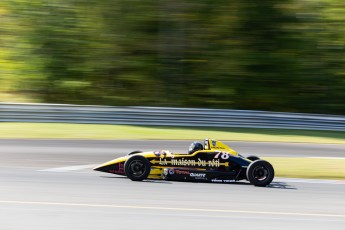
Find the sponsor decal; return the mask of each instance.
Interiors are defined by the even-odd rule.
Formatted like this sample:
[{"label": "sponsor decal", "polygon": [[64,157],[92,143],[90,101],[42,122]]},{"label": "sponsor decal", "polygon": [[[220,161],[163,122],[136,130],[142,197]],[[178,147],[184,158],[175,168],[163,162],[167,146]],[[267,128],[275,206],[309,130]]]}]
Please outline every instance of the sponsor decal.
[{"label": "sponsor decal", "polygon": [[214,159],[206,161],[199,158],[197,160],[193,159],[183,158],[171,158],[171,160],[169,160],[165,158],[164,159],[160,158],[158,161],[158,159],[154,159],[150,161],[153,164],[158,164],[162,166],[175,166],[194,167],[214,167],[227,166],[230,164],[227,162],[222,163],[221,164],[220,159]]},{"label": "sponsor decal", "polygon": [[219,179],[215,178],[211,180],[211,182],[216,183],[231,183],[235,182],[235,180],[223,179]]},{"label": "sponsor decal", "polygon": [[163,171],[163,175],[166,176],[168,175],[169,171],[168,167],[167,169],[166,167]]},{"label": "sponsor decal", "polygon": [[191,173],[190,172],[189,177],[199,180],[207,180],[206,175],[206,173],[202,173],[194,172],[195,173]]},{"label": "sponsor decal", "polygon": [[175,171],[172,167],[170,170],[169,168],[169,174],[172,175],[176,172]]},{"label": "sponsor decal", "polygon": [[116,168],[116,164],[115,167],[115,169],[113,170],[109,170],[110,173],[123,174],[124,174],[124,163],[119,163]]},{"label": "sponsor decal", "polygon": [[168,165],[168,164],[170,161],[168,163],[167,159],[164,159],[160,158],[159,161],[159,165]]},{"label": "sponsor decal", "polygon": [[190,159],[180,158],[182,159],[172,159],[171,161],[171,165],[176,166],[197,166],[201,167],[202,166],[215,167],[219,167],[220,165],[220,161],[218,158],[217,160],[213,159],[208,161],[204,160],[201,160],[199,157],[198,160]]},{"label": "sponsor decal", "polygon": [[215,149],[224,150],[226,148],[222,147],[214,146],[211,148]]},{"label": "sponsor decal", "polygon": [[205,178],[206,176],[206,174],[204,173],[190,173],[190,175],[189,173],[190,177],[201,178]]},{"label": "sponsor decal", "polygon": [[175,170],[176,175],[177,174],[184,175],[188,175],[191,173],[189,171],[181,170]]},{"label": "sponsor decal", "polygon": [[214,140],[212,140],[212,144],[215,148],[217,142]]}]

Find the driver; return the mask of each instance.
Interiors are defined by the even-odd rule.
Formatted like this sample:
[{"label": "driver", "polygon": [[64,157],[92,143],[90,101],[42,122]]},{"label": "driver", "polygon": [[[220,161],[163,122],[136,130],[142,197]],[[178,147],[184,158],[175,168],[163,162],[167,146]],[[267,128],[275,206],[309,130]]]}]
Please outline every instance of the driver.
[{"label": "driver", "polygon": [[199,142],[196,141],[192,143],[191,144],[189,147],[188,154],[191,154],[197,151],[202,150],[204,149],[203,144]]}]

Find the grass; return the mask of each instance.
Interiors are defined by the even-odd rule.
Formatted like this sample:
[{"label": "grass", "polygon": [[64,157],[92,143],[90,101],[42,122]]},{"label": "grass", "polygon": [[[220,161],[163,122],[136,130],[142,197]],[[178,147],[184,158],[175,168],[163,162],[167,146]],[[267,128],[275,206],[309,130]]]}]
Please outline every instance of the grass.
[{"label": "grass", "polygon": [[341,159],[331,159],[323,158],[325,159],[317,158],[289,158],[271,157],[263,158],[268,161],[272,164],[275,169],[275,173],[277,177],[302,178],[325,179],[338,179],[345,180],[345,158]]},{"label": "grass", "polygon": [[259,129],[231,128],[217,128],[163,127],[157,126],[153,127],[141,126],[117,125],[80,124],[52,123],[24,123],[4,122],[0,124],[0,138],[58,139],[93,139],[100,140],[123,139],[154,139],[158,140],[162,139],[179,140],[195,140],[207,138],[215,138],[221,140],[246,141],[292,142],[327,143],[345,144],[345,131],[318,131],[296,130]]}]

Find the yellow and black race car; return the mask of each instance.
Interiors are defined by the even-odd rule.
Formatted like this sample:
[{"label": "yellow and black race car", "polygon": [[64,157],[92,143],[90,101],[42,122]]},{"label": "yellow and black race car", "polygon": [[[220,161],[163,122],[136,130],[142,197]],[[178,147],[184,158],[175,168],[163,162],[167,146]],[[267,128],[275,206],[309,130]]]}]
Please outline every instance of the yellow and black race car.
[{"label": "yellow and black race car", "polygon": [[197,142],[193,142],[189,148],[188,154],[178,154],[165,150],[149,152],[143,152],[137,151],[129,153],[125,157],[120,157],[105,163],[95,168],[93,170],[127,176],[130,179],[134,181],[141,181],[147,179],[160,179],[182,181],[209,182],[220,183],[229,183],[244,180],[248,180],[252,184],[256,186],[266,186],[270,184],[274,177],[274,170],[272,166],[269,162],[262,160],[255,156],[245,158],[229,147],[220,141],[205,139],[204,144]]}]

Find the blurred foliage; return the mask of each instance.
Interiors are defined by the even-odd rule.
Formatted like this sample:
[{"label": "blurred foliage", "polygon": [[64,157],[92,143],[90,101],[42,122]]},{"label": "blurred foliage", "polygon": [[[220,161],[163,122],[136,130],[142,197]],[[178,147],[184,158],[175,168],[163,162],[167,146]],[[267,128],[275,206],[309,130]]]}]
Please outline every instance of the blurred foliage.
[{"label": "blurred foliage", "polygon": [[216,137],[222,140],[241,141],[270,142],[283,142],[306,143],[333,144],[345,144],[345,132],[335,131],[307,130],[271,129],[253,128],[238,128],[182,127],[156,126],[142,126],[120,125],[92,124],[45,123],[34,123],[12,122],[0,122],[0,138],[23,139],[79,139],[102,140],[133,140],[137,139],[150,140],[202,140],[206,137]]},{"label": "blurred foliage", "polygon": [[341,0],[237,0],[231,1],[215,0],[144,0],[1,0],[0,5],[0,101],[28,101],[58,103],[171,106],[245,109],[345,114],[345,3]]}]

